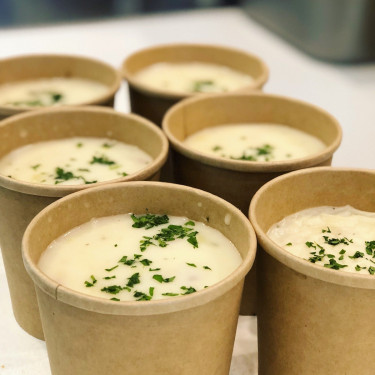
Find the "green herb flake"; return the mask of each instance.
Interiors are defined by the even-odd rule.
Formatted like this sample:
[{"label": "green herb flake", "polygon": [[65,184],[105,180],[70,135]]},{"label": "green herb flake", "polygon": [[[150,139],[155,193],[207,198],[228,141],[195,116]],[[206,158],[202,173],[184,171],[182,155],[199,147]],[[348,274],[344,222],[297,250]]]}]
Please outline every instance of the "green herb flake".
[{"label": "green herb flake", "polygon": [[343,268],[347,267],[347,265],[340,264],[335,261],[337,260],[331,259],[330,259],[328,264],[324,264],[324,267],[336,270],[340,270],[338,269]]},{"label": "green herb flake", "polygon": [[107,276],[103,278],[103,279],[107,280],[116,278],[115,274],[114,276]]},{"label": "green herb flake", "polygon": [[190,220],[191,221],[188,221],[183,225],[188,226],[195,226],[195,223],[194,222]]},{"label": "green herb flake", "polygon": [[185,292],[181,294],[184,295],[191,294],[196,292],[196,289],[190,286],[190,287],[182,286],[180,289],[183,291]]},{"label": "green herb flake", "polygon": [[375,256],[375,251],[374,253],[375,247],[375,240],[371,241],[365,241],[365,243],[366,253],[371,256]]},{"label": "green herb flake", "polygon": [[167,293],[162,293],[163,296],[167,296],[172,297],[180,295],[177,293],[173,293],[169,292]]},{"label": "green herb flake", "polygon": [[146,266],[150,266],[152,262],[151,260],[147,259],[144,259],[140,260],[140,263],[142,263],[142,265]]},{"label": "green herb flake", "polygon": [[214,146],[212,149],[212,151],[216,151],[214,152],[222,150],[222,147],[218,145]]},{"label": "green herb flake", "polygon": [[93,156],[92,161],[91,159],[90,164],[97,164],[108,165],[112,165],[116,164],[116,162],[108,159],[108,157],[104,155],[103,155],[100,157]]},{"label": "green herb flake", "polygon": [[322,229],[322,233],[331,233],[331,231],[329,227],[327,225],[327,229]]},{"label": "green herb flake", "polygon": [[353,240],[349,240],[349,239],[345,237],[341,238],[330,238],[327,236],[323,236],[325,243],[329,244],[333,246],[335,246],[339,244],[349,245],[349,243],[353,243]]},{"label": "green herb flake", "polygon": [[155,269],[149,268],[149,271],[152,272],[158,271],[162,269],[159,268],[153,268]]},{"label": "green herb flake", "polygon": [[84,144],[80,142],[76,144],[76,146],[77,148],[81,148],[83,145]]},{"label": "green herb flake", "polygon": [[115,266],[114,267],[105,269],[105,271],[110,272],[117,268],[119,266],[117,265]]},{"label": "green herb flake", "polygon": [[363,269],[367,268],[366,267],[362,267],[358,265],[356,265],[355,269],[357,272],[362,270]]},{"label": "green herb flake", "polygon": [[186,263],[187,265],[193,267],[198,267],[193,263]]},{"label": "green herb flake", "polygon": [[93,287],[97,282],[96,278],[92,275],[90,277],[92,281],[93,282],[85,281],[84,283],[86,287]]},{"label": "green herb flake", "polygon": [[362,252],[357,251],[351,256],[349,256],[349,258],[354,259],[362,258],[364,257],[364,253]]},{"label": "green herb flake", "polygon": [[131,217],[134,223],[133,223],[132,227],[137,228],[142,228],[149,229],[163,224],[167,224],[169,221],[169,217],[166,215],[158,215],[148,214],[136,217],[133,213]]},{"label": "green herb flake", "polygon": [[115,301],[119,301],[121,300],[115,297],[114,297],[109,300]]},{"label": "green herb flake", "polygon": [[292,243],[290,242],[285,245],[287,246],[292,246]]},{"label": "green herb flake", "polygon": [[122,286],[116,285],[110,285],[112,286],[103,287],[101,290],[101,291],[112,294],[117,294],[125,288],[120,287]]},{"label": "green herb flake", "polygon": [[33,166],[30,167],[34,170],[37,170],[41,165],[42,164],[37,164]]},{"label": "green herb flake", "polygon": [[159,274],[155,274],[157,275],[153,275],[153,279],[154,279],[160,283],[168,283],[172,282],[175,278],[175,276],[167,278],[163,278],[163,276]]},{"label": "green herb flake", "polygon": [[204,269],[209,270],[213,270],[211,268],[207,266],[203,266]]},{"label": "green herb flake", "polygon": [[130,277],[128,279],[128,283],[125,285],[131,288],[132,287],[136,284],[139,284],[140,282],[139,273],[135,273]]},{"label": "green herb flake", "polygon": [[372,275],[374,275],[375,273],[375,267],[371,266],[368,268],[368,272]]},{"label": "green herb flake", "polygon": [[210,80],[197,80],[199,81],[195,81],[193,85],[192,92],[204,92],[208,87],[208,89],[214,86],[215,85],[214,81]]}]

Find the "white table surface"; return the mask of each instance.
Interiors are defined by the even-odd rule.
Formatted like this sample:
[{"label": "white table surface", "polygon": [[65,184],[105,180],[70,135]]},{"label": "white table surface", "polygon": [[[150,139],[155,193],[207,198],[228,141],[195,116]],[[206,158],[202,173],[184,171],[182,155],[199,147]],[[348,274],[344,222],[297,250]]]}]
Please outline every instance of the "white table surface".
[{"label": "white table surface", "polygon": [[[301,99],[318,105],[327,110],[339,120],[344,134],[342,145],[334,155],[333,166],[348,167],[375,168],[375,63],[363,65],[334,65],[315,60],[299,51],[248,17],[238,9],[195,11],[143,17],[124,18],[98,22],[16,29],[0,30],[0,58],[29,53],[65,53],[85,55],[97,58],[119,67],[124,58],[133,51],[156,44],[175,42],[195,42],[221,44],[243,49],[258,55],[264,59],[270,68],[270,79],[265,87],[264,91]],[[47,353],[44,342],[31,337],[20,328],[13,318],[3,265],[0,260],[0,375],[50,375]],[[236,339],[231,371],[231,375],[257,375],[256,350],[256,318],[240,317]],[[127,89],[124,84],[116,98],[116,110],[129,112]]]}]

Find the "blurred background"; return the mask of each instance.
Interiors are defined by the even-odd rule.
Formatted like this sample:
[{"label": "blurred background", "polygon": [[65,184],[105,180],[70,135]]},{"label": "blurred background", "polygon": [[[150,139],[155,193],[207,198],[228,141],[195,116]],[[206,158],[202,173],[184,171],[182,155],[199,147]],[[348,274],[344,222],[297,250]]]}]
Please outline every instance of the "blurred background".
[{"label": "blurred background", "polygon": [[375,0],[0,0],[0,28],[9,28],[48,24],[67,23],[103,19],[116,18],[199,9],[234,7],[240,7],[252,18],[313,57],[332,62],[351,63],[375,61]]},{"label": "blurred background", "polygon": [[29,26],[35,24],[76,21],[83,20],[103,18],[121,17],[131,15],[147,14],[157,12],[167,12],[179,10],[232,6],[238,5],[242,0],[0,0],[0,27],[21,26]]}]

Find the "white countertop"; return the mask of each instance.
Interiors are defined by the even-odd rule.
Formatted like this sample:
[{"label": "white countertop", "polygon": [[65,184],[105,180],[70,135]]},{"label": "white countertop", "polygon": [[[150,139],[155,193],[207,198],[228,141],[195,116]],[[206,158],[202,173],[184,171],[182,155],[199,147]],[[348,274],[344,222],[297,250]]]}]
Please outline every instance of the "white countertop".
[{"label": "white countertop", "polygon": [[[0,30],[0,58],[29,53],[65,53],[85,55],[97,58],[119,67],[124,58],[133,51],[156,44],[175,42],[194,42],[220,44],[240,48],[258,55],[264,59],[270,68],[270,79],[263,91],[289,96],[313,103],[327,110],[339,120],[344,134],[342,145],[334,155],[333,166],[348,167],[375,168],[375,63],[364,65],[333,65],[315,60],[299,51],[236,9],[225,9],[187,12],[77,24],[17,29]],[[13,318],[3,265],[0,260],[0,375],[50,375],[45,343],[26,334],[17,324]],[[256,356],[256,318],[241,317],[235,344],[231,375],[253,375],[257,373]],[[116,99],[116,110],[129,112],[127,92],[124,84]]]}]

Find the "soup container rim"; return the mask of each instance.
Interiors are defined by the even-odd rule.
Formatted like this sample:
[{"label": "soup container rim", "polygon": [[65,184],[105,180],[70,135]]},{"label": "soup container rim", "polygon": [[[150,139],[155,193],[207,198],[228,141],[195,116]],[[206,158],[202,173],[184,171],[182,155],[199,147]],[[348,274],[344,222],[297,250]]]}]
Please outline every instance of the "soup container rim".
[{"label": "soup container rim", "polygon": [[[250,269],[254,261],[256,252],[256,235],[249,221],[243,213],[226,201],[205,191],[182,185],[161,182],[139,181],[134,182],[109,184],[74,193],[60,199],[51,204],[38,213],[30,223],[25,231],[22,242],[22,254],[26,270],[34,281],[42,290],[47,291],[43,285],[47,285],[47,290],[55,292],[54,298],[75,307],[106,314],[123,315],[153,315],[180,311],[205,304],[215,299],[229,291],[243,279]],[[204,196],[216,202],[222,206],[224,205],[228,211],[239,217],[247,229],[250,236],[249,250],[239,266],[225,278],[209,287],[191,294],[177,297],[147,301],[112,301],[108,299],[92,296],[73,290],[58,283],[41,271],[28,253],[28,239],[39,219],[54,210],[60,205],[69,204],[70,201],[78,199],[81,195],[94,194],[99,190],[110,193],[111,189],[123,189],[135,187],[140,188],[146,185],[155,188],[161,187],[165,189],[178,189],[200,197]]]},{"label": "soup container rim", "polygon": [[[11,62],[16,60],[46,59],[62,59],[79,60],[83,62],[99,65],[109,70],[114,74],[115,78],[114,82],[111,85],[107,86],[107,92],[92,100],[79,103],[80,104],[63,105],[66,106],[76,106],[97,105],[111,100],[119,89],[122,81],[120,72],[109,64],[96,58],[92,58],[87,56],[70,54],[42,54],[26,54],[7,57],[0,59],[0,67],[3,62]],[[39,108],[46,109],[51,108],[51,106],[43,107],[38,107],[38,109],[26,107],[17,107],[0,104],[0,112],[9,115],[38,110]],[[35,76],[21,80],[0,83],[0,85],[7,84],[13,82],[21,82],[34,80]],[[37,77],[37,79],[52,78],[61,78],[56,76],[57,77]],[[72,76],[75,78],[84,78],[86,77]],[[89,79],[95,82],[100,82],[93,79]],[[58,106],[53,106],[53,108],[60,107]]]},{"label": "soup container rim", "polygon": [[[73,114],[76,113],[106,113],[120,117],[125,119],[128,118],[135,120],[155,133],[162,145],[161,151],[158,156],[143,168],[135,173],[122,177],[90,184],[68,185],[59,185],[32,183],[25,181],[13,179],[0,173],[0,186],[17,192],[32,195],[47,197],[61,197],[75,192],[79,190],[85,190],[92,187],[101,186],[107,184],[145,179],[153,175],[160,169],[167,159],[169,145],[166,137],[159,127],[147,119],[136,114],[118,112],[113,109],[99,106],[63,106],[65,107],[48,108],[29,111],[12,116],[5,119],[0,122],[0,129],[6,126],[12,126],[13,123],[26,118],[37,117],[54,113],[68,112]],[[78,137],[81,135],[74,135]],[[57,140],[62,138],[55,138]]]},{"label": "soup container rim", "polygon": [[364,173],[372,175],[375,181],[375,170],[358,168],[326,167],[315,167],[291,172],[277,177],[263,185],[256,193],[252,199],[249,208],[249,219],[256,233],[258,243],[266,253],[287,267],[303,275],[326,282],[338,285],[356,288],[369,289],[375,289],[375,276],[362,274],[358,274],[353,272],[334,270],[309,262],[289,252],[270,239],[266,232],[262,228],[257,219],[257,205],[260,198],[269,188],[277,186],[278,184],[295,176],[312,175],[326,172],[331,173],[341,173],[343,174],[347,172]]},{"label": "soup container rim", "polygon": [[[169,99],[180,100],[189,97],[199,97],[209,95],[212,93],[180,93],[168,90],[155,88],[151,88],[146,84],[139,82],[129,70],[127,66],[129,60],[151,51],[178,48],[203,48],[221,50],[230,53],[239,53],[257,62],[261,67],[263,73],[256,78],[252,77],[255,81],[232,92],[239,92],[245,90],[255,90],[260,88],[268,81],[269,75],[269,68],[261,58],[256,55],[243,50],[223,45],[192,43],[172,43],[170,44],[162,44],[141,49],[132,53],[132,54],[125,58],[122,64],[121,69],[122,78],[126,80],[131,86],[144,93],[155,96],[163,97]],[[214,60],[211,64],[216,64]],[[153,65],[153,63],[146,67]]]},{"label": "soup container rim", "polygon": [[[338,148],[342,139],[342,130],[336,118],[328,112],[321,108],[312,104],[289,97],[259,92],[251,93],[236,93],[214,94],[199,97],[187,98],[174,105],[168,110],[163,119],[162,128],[173,148],[183,155],[189,158],[214,167],[243,172],[286,172],[317,165],[329,159]],[[309,107],[329,118],[337,133],[335,140],[329,145],[325,145],[324,150],[306,157],[278,161],[262,162],[252,162],[240,160],[236,160],[210,155],[192,148],[188,146],[174,136],[170,129],[170,119],[177,111],[183,111],[185,106],[198,102],[211,101],[218,99],[221,100],[227,98],[250,99],[256,97],[264,97],[266,100],[271,99],[282,100],[286,102]],[[225,125],[221,123],[216,126]]]}]

